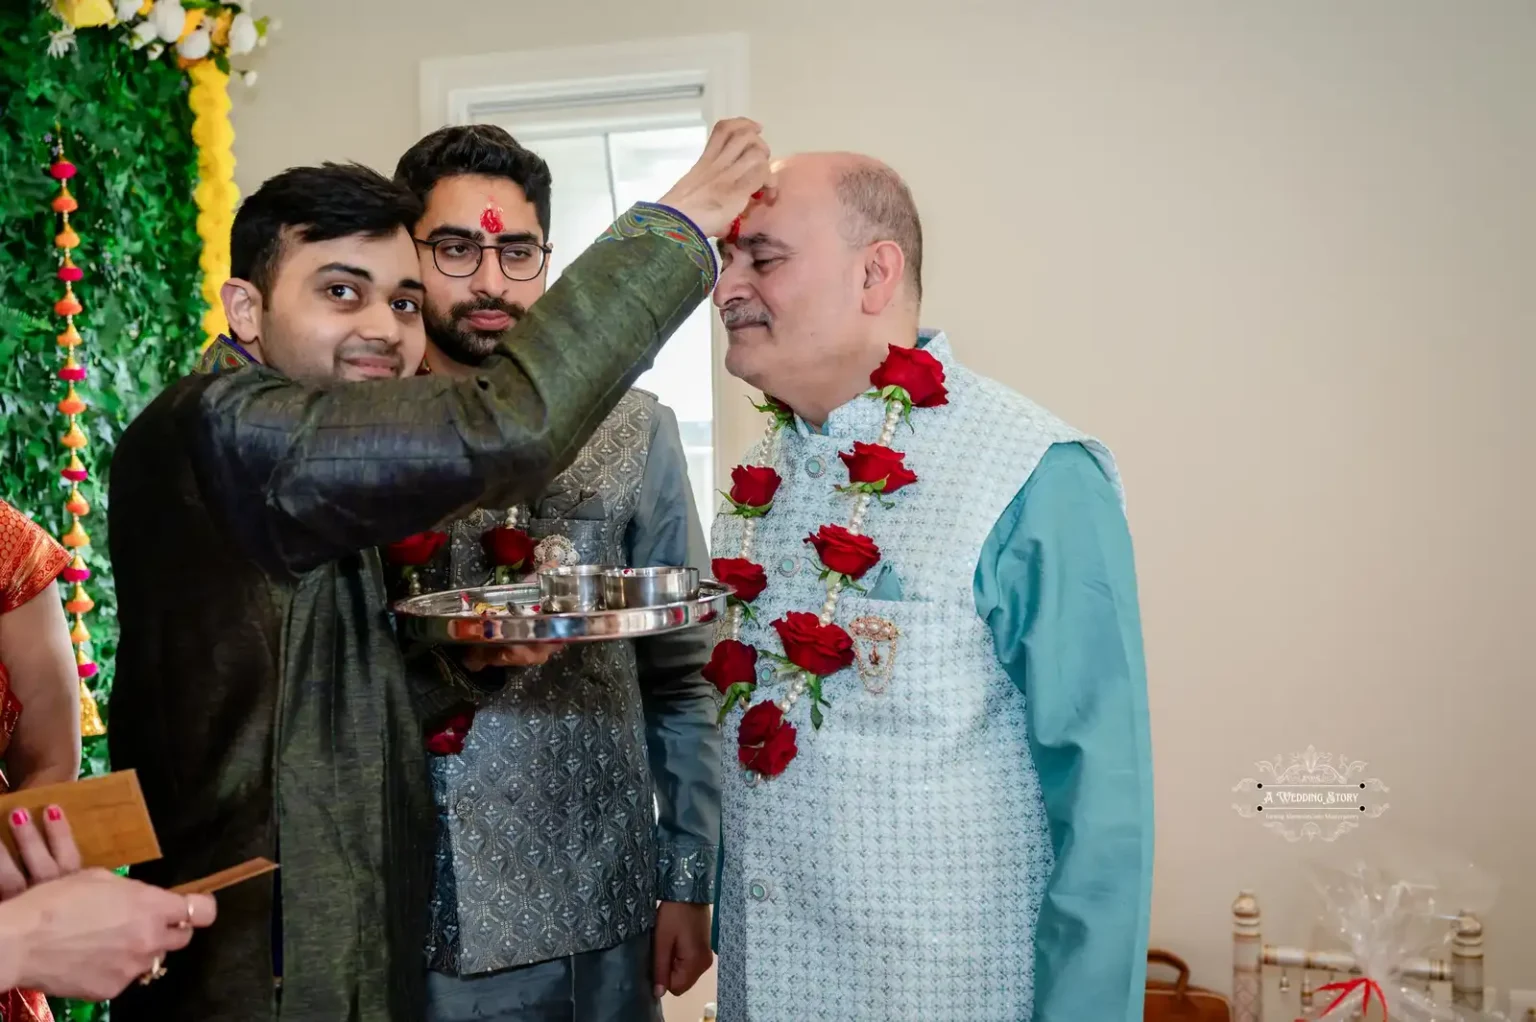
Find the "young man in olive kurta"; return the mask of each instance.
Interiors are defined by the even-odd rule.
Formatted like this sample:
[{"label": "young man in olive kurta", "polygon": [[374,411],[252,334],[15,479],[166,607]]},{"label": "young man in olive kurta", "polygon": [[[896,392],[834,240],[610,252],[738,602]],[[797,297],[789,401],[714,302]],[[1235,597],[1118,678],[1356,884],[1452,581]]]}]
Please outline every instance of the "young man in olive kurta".
[{"label": "young man in olive kurta", "polygon": [[[169,975],[114,1002],[115,1019],[385,1020],[421,1018],[432,818],[420,723],[390,626],[376,546],[429,528],[469,507],[507,505],[537,493],[571,458],[673,331],[710,291],[716,270],[704,237],[719,233],[767,178],[766,148],[749,122],[725,122],[699,163],[660,205],[631,209],[582,257],[471,378],[413,377],[422,347],[416,255],[406,227],[420,214],[415,200],[357,168],[299,172],[310,180],[275,179],[265,207],[261,190],[246,201],[241,217],[266,217],[277,244],[243,246],[238,217],[226,305],[236,337],[212,351],[205,370],[170,387],[124,434],[113,465],[110,521],[122,627],[111,741],[113,767],[137,769],[165,857],[134,872],[145,881],[173,885],[260,855],[282,861],[276,886],[252,882],[224,893],[219,926],[169,964]],[[238,365],[237,347],[263,364]]]}]

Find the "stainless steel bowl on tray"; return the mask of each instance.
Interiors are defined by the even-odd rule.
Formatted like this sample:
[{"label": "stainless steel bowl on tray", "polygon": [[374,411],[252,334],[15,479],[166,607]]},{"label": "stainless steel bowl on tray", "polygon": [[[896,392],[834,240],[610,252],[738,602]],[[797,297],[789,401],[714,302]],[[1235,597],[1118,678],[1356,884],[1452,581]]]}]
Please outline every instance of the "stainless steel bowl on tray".
[{"label": "stainless steel bowl on tray", "polygon": [[648,607],[681,602],[691,598],[699,590],[699,573],[697,569],[685,567],[647,567],[643,568],[611,568],[603,572],[602,579],[603,606],[609,610]]},{"label": "stainless steel bowl on tray", "polygon": [[542,608],[553,613],[600,610],[604,607],[604,580],[608,565],[572,565],[546,570],[539,573]]},{"label": "stainless steel bowl on tray", "polygon": [[408,598],[393,606],[401,635],[412,640],[434,644],[485,645],[548,642],[583,642],[641,638],[717,621],[725,612],[732,588],[704,579],[686,600],[650,606],[559,612],[544,606],[540,582],[439,592]]}]

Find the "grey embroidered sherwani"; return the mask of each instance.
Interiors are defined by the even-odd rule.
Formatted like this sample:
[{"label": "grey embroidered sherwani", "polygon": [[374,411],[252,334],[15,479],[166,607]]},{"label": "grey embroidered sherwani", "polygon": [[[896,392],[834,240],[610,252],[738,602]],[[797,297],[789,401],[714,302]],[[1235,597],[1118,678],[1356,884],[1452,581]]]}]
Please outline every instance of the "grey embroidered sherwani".
[{"label": "grey embroidered sherwani", "polygon": [[221,893],[219,922],[170,959],[168,976],[147,987],[133,986],[113,1005],[114,1021],[418,1022],[426,1008],[424,962],[434,824],[419,705],[390,625],[383,570],[374,549],[483,506],[509,506],[544,491],[629,389],[663,342],[707,295],[716,276],[712,252],[693,225],[660,207],[640,205],[572,264],[472,378],[431,377],[312,387],[214,353],[209,370],[174,383],[126,430],[111,465],[110,532],[122,631],[111,707],[110,756],[114,769],[136,768],[165,857],[133,872],[158,886],[181,883],[260,855],[282,862],[275,883],[251,882]]},{"label": "grey embroidered sherwani", "polygon": [[[642,640],[571,646],[542,667],[464,675],[452,650],[413,658],[418,668],[450,675],[476,708],[463,753],[432,758],[439,822],[438,876],[430,957],[434,1019],[472,1018],[493,1002],[497,1017],[546,1019],[545,1008],[558,1003],[575,1018],[651,1019],[649,935],[657,901],[711,902],[719,831],[720,747],[714,688],[699,675],[712,647],[708,628]],[[432,564],[417,569],[419,582],[433,589],[485,585],[494,572],[481,543],[487,530],[510,523],[539,542],[537,562],[692,566],[709,571],[704,539],[688,482],[685,457],[674,415],[648,392],[633,390],[616,406],[572,464],[537,501],[513,509],[477,511],[451,526],[450,541]],[[601,975],[606,989],[591,989],[580,977]]]}]

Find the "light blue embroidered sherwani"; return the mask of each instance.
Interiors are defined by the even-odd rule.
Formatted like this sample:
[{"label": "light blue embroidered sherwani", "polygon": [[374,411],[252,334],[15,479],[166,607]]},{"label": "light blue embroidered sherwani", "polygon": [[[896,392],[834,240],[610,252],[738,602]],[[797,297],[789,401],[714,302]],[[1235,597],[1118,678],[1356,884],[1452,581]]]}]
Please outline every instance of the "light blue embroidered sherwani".
[{"label": "light blue embroidered sherwani", "polygon": [[[1128,1022],[1141,1017],[1150,897],[1153,825],[1149,722],[1132,547],[1113,458],[1105,448],[1018,395],[959,366],[943,335],[924,335],[923,344],[945,365],[950,404],[916,411],[893,441],[920,482],[891,496],[894,508],[870,507],[863,529],[883,550],[866,594],[844,593],[835,621],[875,618],[901,629],[889,678],[846,670],[826,680],[827,722],[819,733],[809,725],[807,697],[791,709],[801,752],[781,777],[756,783],[739,769],[728,770],[718,920],[722,1022],[797,1022],[810,1018],[875,1020],[986,1019],[990,1022]],[[771,580],[741,638],[776,653],[781,649],[767,625],[788,610],[818,610],[823,597],[814,552],[801,541],[823,523],[847,524],[849,502],[832,489],[847,478],[836,452],[878,435],[882,408],[863,397],[834,412],[820,432],[798,421],[782,432],[776,464],[784,480],[771,513],[757,523],[753,554]],[[713,555],[728,558],[741,549],[740,519],[723,516],[716,523]],[[763,662],[756,701],[783,695]],[[727,737],[734,737],[740,709],[727,720]]]}]

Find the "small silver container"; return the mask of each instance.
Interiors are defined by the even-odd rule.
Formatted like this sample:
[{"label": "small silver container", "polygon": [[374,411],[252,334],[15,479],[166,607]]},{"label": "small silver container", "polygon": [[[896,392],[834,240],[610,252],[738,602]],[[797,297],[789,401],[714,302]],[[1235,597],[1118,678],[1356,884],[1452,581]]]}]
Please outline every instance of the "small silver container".
[{"label": "small silver container", "polygon": [[592,611],[603,609],[603,578],[609,567],[604,565],[568,565],[540,572],[539,580],[542,611],[549,613],[562,613]]},{"label": "small silver container", "polygon": [[605,608],[611,610],[658,606],[682,602],[693,598],[699,590],[699,573],[697,569],[685,567],[648,567],[642,568],[607,569],[602,575],[602,595]]}]

